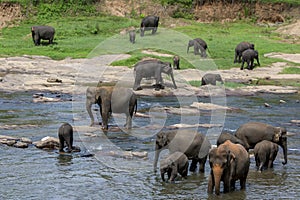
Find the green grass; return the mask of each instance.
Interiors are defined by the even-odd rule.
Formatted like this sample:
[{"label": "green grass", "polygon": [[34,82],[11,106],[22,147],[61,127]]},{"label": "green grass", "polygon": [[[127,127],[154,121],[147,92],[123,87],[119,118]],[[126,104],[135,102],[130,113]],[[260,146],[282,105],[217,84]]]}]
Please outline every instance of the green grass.
[{"label": "green grass", "polygon": [[298,67],[287,67],[289,68],[284,68],[282,72],[280,73],[283,74],[300,74],[300,68]]},{"label": "green grass", "polygon": [[[261,66],[266,66],[281,59],[266,58],[262,55],[272,52],[295,53],[300,52],[300,45],[284,43],[282,37],[278,34],[273,32],[276,28],[258,26],[250,21],[241,21],[230,23],[211,23],[207,24],[188,21],[189,26],[181,26],[171,29],[162,28],[161,24],[156,35],[151,35],[149,31],[146,32],[145,37],[141,38],[137,32],[136,44],[129,43],[129,38],[127,34],[124,35],[120,34],[120,30],[133,26],[138,29],[140,22],[140,18],[125,18],[110,16],[99,16],[53,17],[47,18],[43,17],[22,21],[18,26],[7,28],[3,28],[0,33],[0,57],[28,55],[41,55],[48,56],[54,59],[63,59],[67,57],[76,58],[82,58],[108,54],[127,53],[132,55],[129,59],[113,62],[112,65],[119,65],[132,67],[136,62],[145,57],[151,57],[158,58],[164,61],[172,62],[172,57],[162,57],[147,55],[142,53],[142,49],[151,49],[156,51],[173,55],[179,55],[181,59],[180,64],[181,69],[192,68],[196,68],[202,70],[227,69],[234,67],[239,68],[241,64],[233,64],[234,56],[234,49],[237,44],[242,41],[248,41],[254,43],[256,48],[259,52]],[[50,25],[56,28],[55,40],[53,45],[48,45],[34,46],[31,36],[30,27],[34,25]],[[190,48],[190,54],[186,52],[188,40],[198,37],[204,39],[208,44],[209,50],[207,59],[202,59],[198,56],[193,55],[193,48]]]}]

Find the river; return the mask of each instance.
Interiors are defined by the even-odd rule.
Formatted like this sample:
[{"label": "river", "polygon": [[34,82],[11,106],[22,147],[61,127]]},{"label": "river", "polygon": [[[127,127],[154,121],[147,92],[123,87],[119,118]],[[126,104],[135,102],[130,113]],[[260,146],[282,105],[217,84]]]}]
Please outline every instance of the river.
[{"label": "river", "polygon": [[[184,100],[179,103],[177,98],[167,97],[141,97],[138,101],[138,108],[139,112],[156,116],[152,118],[135,117],[133,121],[134,127],[132,132],[126,133],[119,131],[109,132],[105,134],[101,133],[98,126],[91,129],[75,132],[74,144],[87,151],[95,153],[95,157],[81,157],[77,154],[72,155],[60,155],[55,151],[48,151],[37,149],[32,145],[26,149],[21,149],[0,145],[0,186],[0,199],[300,199],[300,193],[299,183],[300,177],[300,126],[290,120],[300,120],[300,94],[280,95],[263,94],[255,96],[239,97],[226,97],[227,106],[236,108],[235,110],[223,113],[218,122],[223,122],[225,130],[234,132],[241,124],[251,121],[265,122],[277,126],[285,126],[288,131],[288,165],[282,166],[283,155],[281,147],[274,163],[274,168],[260,173],[256,171],[254,158],[252,157],[245,191],[239,191],[238,182],[236,191],[218,196],[207,194],[207,183],[210,169],[207,161],[204,174],[198,173],[189,173],[187,180],[179,178],[174,184],[162,182],[159,174],[153,172],[153,161],[154,137],[159,128],[151,128],[158,124],[169,125],[188,121],[192,124],[196,123],[193,115],[183,116],[166,112],[160,113],[152,107],[155,103],[159,107],[179,107]],[[66,94],[59,95],[65,102],[33,103],[32,98],[34,92],[14,93],[2,93],[0,95],[0,126],[1,134],[20,137],[26,137],[36,141],[46,136],[57,136],[58,127],[64,122],[68,122],[77,127],[90,124],[87,114],[84,110],[77,109],[75,101],[67,101],[73,97]],[[128,151],[148,151],[148,159],[132,158],[103,155],[102,151],[117,151],[121,152]],[[212,136],[211,144],[215,144],[215,139],[219,135],[220,127],[213,128],[198,128],[202,133]],[[201,123],[211,123],[215,117],[211,111],[200,111],[200,119]],[[86,132],[96,133],[97,137],[85,136]],[[210,102],[210,98],[203,97],[198,100],[205,102]],[[55,98],[58,94],[46,94]],[[265,101],[272,107],[264,107]],[[116,119],[109,124],[116,124]],[[286,103],[279,103],[282,99]],[[197,124],[199,121],[196,117]]]}]

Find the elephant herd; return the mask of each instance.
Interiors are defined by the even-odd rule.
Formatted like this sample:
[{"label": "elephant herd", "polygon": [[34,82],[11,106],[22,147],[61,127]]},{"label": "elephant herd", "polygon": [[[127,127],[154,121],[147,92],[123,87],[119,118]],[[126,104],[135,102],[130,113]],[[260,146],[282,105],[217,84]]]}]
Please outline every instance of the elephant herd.
[{"label": "elephant herd", "polygon": [[286,128],[275,127],[268,124],[257,122],[249,122],[240,126],[234,134],[222,133],[217,140],[217,147],[212,148],[210,143],[203,134],[189,130],[161,131],[156,136],[154,166],[154,171],[156,171],[158,158],[161,151],[166,148],[169,150],[169,155],[160,161],[160,171],[162,180],[165,181],[165,172],[168,176],[167,182],[173,182],[179,173],[183,178],[187,177],[188,165],[188,160],[192,160],[189,170],[194,172],[197,167],[197,163],[200,163],[199,172],[204,172],[205,165],[207,158],[211,169],[208,180],[207,192],[212,194],[214,189],[216,195],[220,195],[220,185],[223,181],[223,193],[235,190],[235,182],[239,180],[241,189],[245,189],[247,177],[250,165],[249,149],[253,149],[257,170],[262,171],[263,169],[272,168],[278,151],[278,145],[283,148],[284,158],[283,165],[287,164],[287,147]]}]

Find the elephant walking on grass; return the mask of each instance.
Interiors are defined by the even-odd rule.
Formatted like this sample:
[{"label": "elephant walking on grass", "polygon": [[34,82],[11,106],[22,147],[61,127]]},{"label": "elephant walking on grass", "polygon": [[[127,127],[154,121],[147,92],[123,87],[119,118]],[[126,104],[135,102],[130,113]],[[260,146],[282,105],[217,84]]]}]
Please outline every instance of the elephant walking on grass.
[{"label": "elephant walking on grass", "polygon": [[135,42],[136,35],[135,30],[131,30],[130,32],[129,30],[129,39],[132,44],[136,43]]},{"label": "elephant walking on grass", "polygon": [[260,66],[258,54],[258,51],[252,49],[249,49],[245,50],[242,54],[242,64],[240,69],[243,70],[245,61],[247,64],[247,68],[248,70],[252,70],[254,67],[254,59],[256,59],[258,65]]},{"label": "elephant walking on grass", "polygon": [[191,130],[187,130],[181,129],[183,130],[160,131],[156,136],[155,152],[154,165],[154,171],[156,171],[157,165],[158,160],[160,152],[165,149],[168,148],[170,154],[178,151],[183,153],[187,156],[189,160],[193,160],[190,167],[190,171],[195,171],[197,167],[197,163],[200,163],[199,171],[204,172],[206,162],[208,153],[211,147],[210,143],[206,136],[196,131]]},{"label": "elephant walking on grass", "polygon": [[58,131],[59,145],[59,152],[64,152],[64,150],[65,142],[68,148],[68,152],[71,152],[73,149],[73,128],[69,123],[65,123],[61,125]]},{"label": "elephant walking on grass", "polygon": [[194,55],[199,55],[199,50],[201,53],[201,57],[207,57],[206,51],[207,47],[208,49],[207,44],[203,39],[199,38],[196,38],[192,40],[189,40],[187,49],[187,53],[189,52],[189,48],[193,46],[194,48]]},{"label": "elephant walking on grass", "polygon": [[235,189],[235,182],[239,179],[241,189],[245,189],[246,185],[246,181],[250,165],[250,161],[248,153],[243,146],[239,144],[234,144],[228,140],[217,147],[212,149],[209,153],[209,162],[211,169],[208,182],[208,193],[213,193],[213,189],[215,188],[215,194],[220,195],[220,182],[222,181],[224,184],[224,193],[228,192]]},{"label": "elephant walking on grass", "polygon": [[275,127],[271,125],[263,123],[257,122],[248,122],[248,123],[241,125],[237,130],[235,134],[236,137],[243,141],[244,144],[247,151],[254,148],[256,144],[264,140],[267,140],[275,143],[282,147],[284,155],[284,162],[282,162],[283,165],[287,164],[287,132],[285,128],[279,127]]},{"label": "elephant walking on grass", "polygon": [[148,30],[152,30],[152,34],[155,34],[157,30],[159,23],[159,17],[157,16],[148,16],[144,18],[143,17],[140,27],[140,36],[142,37],[144,36],[144,32]]},{"label": "elephant walking on grass", "polygon": [[135,80],[134,86],[133,89],[136,90],[142,90],[142,88],[140,85],[142,78],[150,78],[154,77],[156,81],[156,82],[155,86],[157,90],[162,89],[164,89],[162,75],[160,74],[164,73],[171,76],[172,81],[175,89],[177,89],[175,82],[172,68],[171,63],[167,62],[163,62],[158,60],[145,60],[139,62],[134,66]]},{"label": "elephant walking on grass", "polygon": [[238,44],[235,49],[235,56],[234,63],[238,62],[239,64],[241,61],[242,54],[245,50],[250,49],[254,50],[254,44],[247,42],[242,42]]},{"label": "elephant walking on grass", "polygon": [[175,152],[171,154],[166,158],[161,160],[160,163],[160,167],[161,177],[164,182],[165,180],[165,176],[164,178],[165,173],[167,173],[169,182],[174,182],[175,178],[176,178],[178,173],[184,178],[187,177],[188,172],[188,168],[189,164],[187,156],[184,153],[180,152]]},{"label": "elephant walking on grass", "polygon": [[270,141],[264,140],[255,145],[254,150],[255,159],[256,163],[256,166],[260,172],[261,170],[262,172],[263,168],[271,168],[273,167],[273,163],[277,155],[278,151],[278,145]]},{"label": "elephant walking on grass", "polygon": [[102,119],[102,126],[104,130],[108,130],[108,122],[110,113],[126,113],[126,121],[125,128],[132,128],[132,117],[134,112],[137,108],[137,98],[133,91],[128,88],[109,86],[102,86],[100,87],[88,87],[86,93],[86,109],[91,119],[91,125],[95,124],[94,123],[94,118],[91,109],[92,104],[98,104],[100,108],[100,112]]},{"label": "elephant walking on grass", "polygon": [[36,46],[41,44],[40,43],[41,39],[50,41],[49,42],[49,44],[52,44],[53,42],[55,31],[55,29],[53,27],[49,26],[33,26],[32,28],[31,26],[32,37],[33,41]]}]

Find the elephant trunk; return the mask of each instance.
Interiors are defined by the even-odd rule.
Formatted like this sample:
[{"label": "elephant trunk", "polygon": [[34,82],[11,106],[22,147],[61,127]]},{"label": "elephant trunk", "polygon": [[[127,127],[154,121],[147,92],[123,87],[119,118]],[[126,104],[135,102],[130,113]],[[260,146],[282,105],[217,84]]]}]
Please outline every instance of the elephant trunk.
[{"label": "elephant trunk", "polygon": [[155,155],[153,167],[154,167],[154,172],[157,172],[157,166],[159,155],[161,150],[160,150],[156,147],[155,151]]},{"label": "elephant trunk", "polygon": [[223,172],[223,170],[220,165],[215,165],[214,167],[213,165],[212,171],[213,171],[215,186],[215,194],[218,195],[220,194],[220,185],[221,179]]},{"label": "elephant trunk", "polygon": [[173,72],[169,75],[171,75],[171,78],[173,83],[174,89],[178,89],[177,88],[175,81]]},{"label": "elephant trunk", "polygon": [[91,123],[90,125],[91,127],[94,123],[94,119],[91,109],[92,103],[87,100],[86,105],[86,109],[88,113],[91,120]]},{"label": "elephant trunk", "polygon": [[282,162],[283,165],[287,164],[287,141],[286,137],[282,139],[284,140],[283,141],[281,146],[283,150],[284,156],[284,162]]}]

